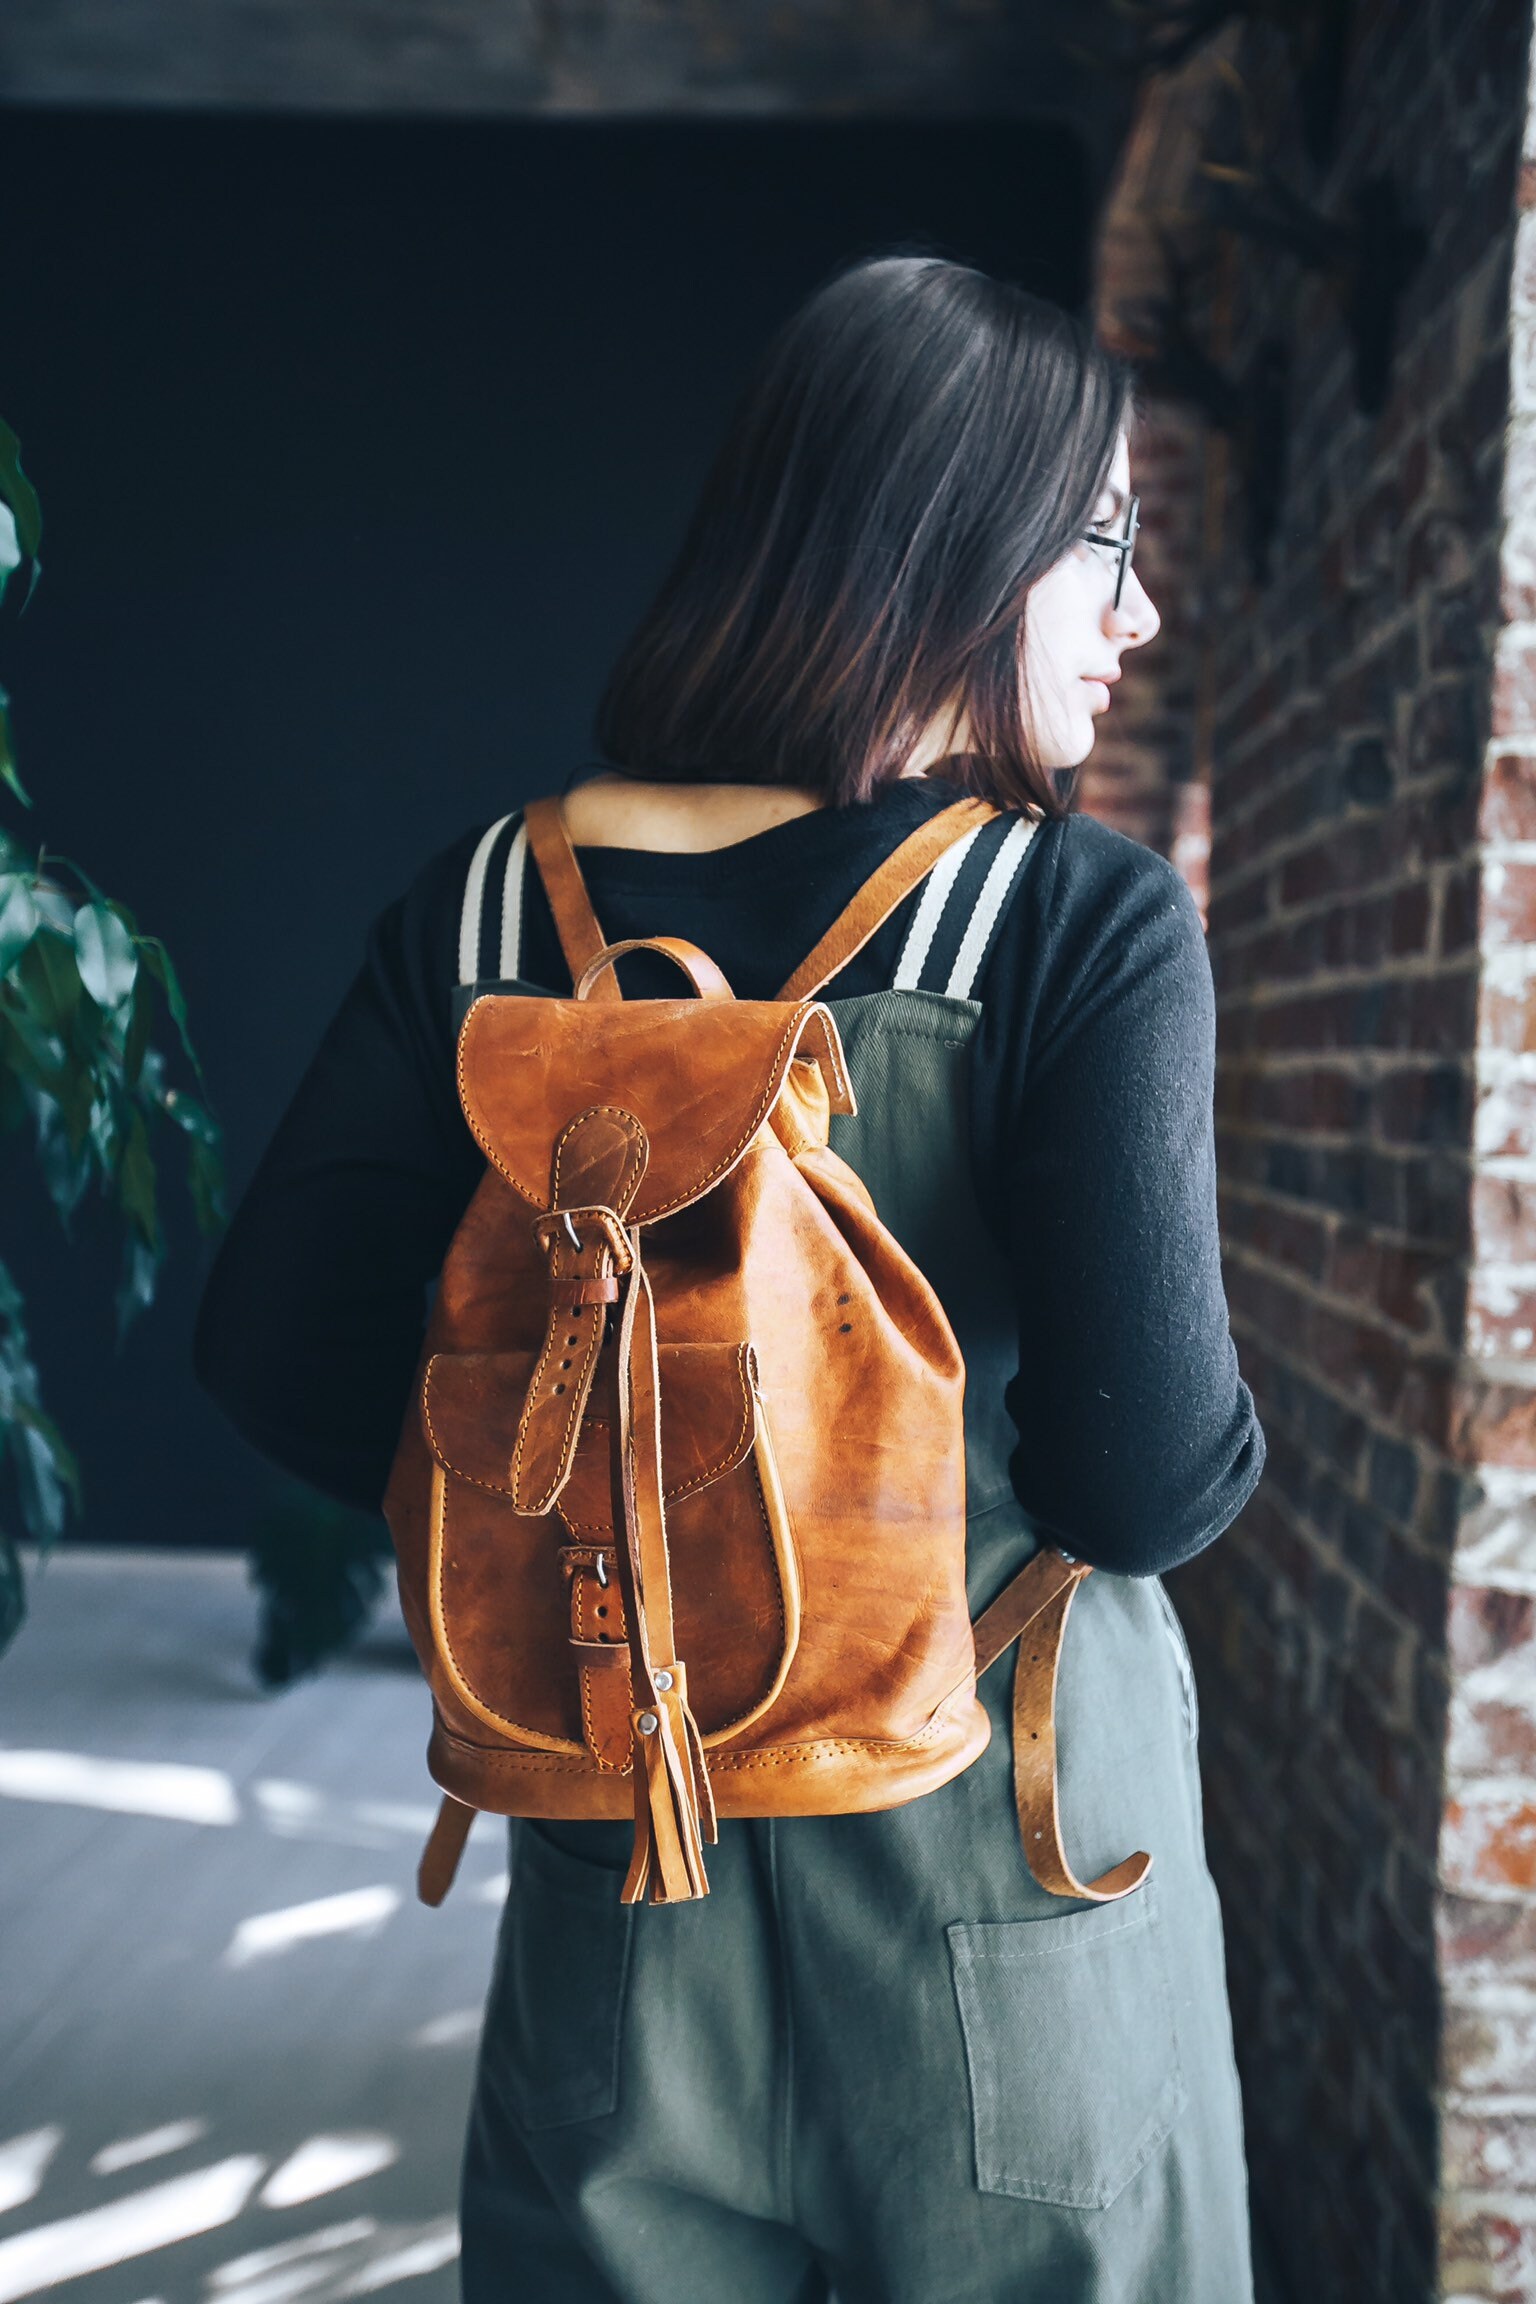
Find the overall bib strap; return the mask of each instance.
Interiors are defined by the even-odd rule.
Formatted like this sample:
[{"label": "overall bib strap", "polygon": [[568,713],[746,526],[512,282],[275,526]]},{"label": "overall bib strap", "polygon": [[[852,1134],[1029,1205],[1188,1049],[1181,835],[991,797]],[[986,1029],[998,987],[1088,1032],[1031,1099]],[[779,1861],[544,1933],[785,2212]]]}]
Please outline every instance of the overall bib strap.
[{"label": "overall bib strap", "polygon": [[1015,1794],[1024,1853],[1035,1880],[1052,1894],[1098,1902],[1114,1901],[1139,1887],[1151,1869],[1152,1856],[1137,1851],[1086,1884],[1073,1871],[1061,1837],[1055,1739],[1055,1693],[1065,1626],[1078,1585],[1092,1572],[1091,1565],[1043,1548],[973,1623],[978,1678],[1016,1641],[1020,1642],[1013,1693],[1013,1750]]},{"label": "overall bib strap", "polygon": [[522,892],[529,838],[520,813],[512,811],[490,826],[478,843],[468,869],[461,903],[458,946],[458,982],[462,989],[486,982],[514,980],[520,972]]}]

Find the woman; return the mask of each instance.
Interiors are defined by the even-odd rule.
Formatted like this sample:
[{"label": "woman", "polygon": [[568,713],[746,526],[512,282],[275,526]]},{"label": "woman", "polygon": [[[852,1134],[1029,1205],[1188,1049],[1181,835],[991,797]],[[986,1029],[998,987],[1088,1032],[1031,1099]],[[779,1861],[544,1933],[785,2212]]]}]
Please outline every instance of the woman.
[{"label": "woman", "polygon": [[[486,2018],[465,2170],[463,2281],[468,2304],[765,2304],[835,2296],[840,2304],[1242,2304],[1251,2294],[1241,2130],[1216,1900],[1203,1855],[1193,1686],[1178,1625],[1156,1579],[1226,1529],[1260,1477],[1265,1444],[1233,1355],[1219,1265],[1212,1134],[1213,992],[1197,908],[1166,861],[1071,809],[1070,787],[1127,653],[1153,639],[1159,618],[1131,562],[1130,375],[1061,310],[960,266],[903,256],[858,264],[824,287],[783,329],[737,412],[676,563],[612,673],[597,722],[608,769],[569,795],[565,818],[605,934],[684,936],[716,959],[741,998],[769,999],[882,859],[958,792],[987,796],[1033,833],[911,896],[829,985],[861,1105],[835,1142],[937,1289],[965,1350],[969,1597],[979,1612],[1043,1540],[1093,1564],[1069,1624],[1057,1706],[1064,1833],[1080,1874],[1147,1847],[1154,1874],[1124,1901],[1084,1906],[1038,1887],[1018,1841],[1004,1676],[982,1680],[995,1731],[985,1754],[944,1789],[883,1814],[723,1822],[707,1902],[622,1908],[628,1825],[513,1823],[513,1878]],[[253,1443],[332,1494],[377,1507],[412,1386],[426,1292],[483,1169],[454,1095],[452,986],[499,979],[566,994],[571,978],[536,874],[501,917],[514,823],[456,842],[387,913],[227,1237],[199,1326],[201,1377]],[[626,991],[674,993],[664,962],[626,961]]]}]

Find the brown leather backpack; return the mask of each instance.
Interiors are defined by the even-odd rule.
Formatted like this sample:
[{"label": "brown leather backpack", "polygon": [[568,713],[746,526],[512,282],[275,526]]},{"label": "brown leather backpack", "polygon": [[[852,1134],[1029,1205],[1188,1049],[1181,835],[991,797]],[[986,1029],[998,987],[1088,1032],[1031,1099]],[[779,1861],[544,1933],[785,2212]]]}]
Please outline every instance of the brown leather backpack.
[{"label": "brown leather backpack", "polygon": [[1086,1885],[1072,1875],[1058,1832],[1053,1724],[1056,1671],[1067,1612],[1087,1565],[1043,1549],[973,1626],[966,1601],[962,1355],[934,1290],[882,1222],[857,1174],[828,1147],[829,1116],[855,1108],[833,1014],[814,997],[954,843],[996,811],[965,800],[929,820],[879,869],[773,1002],[736,1002],[716,965],[688,943],[656,939],[690,983],[691,998],[622,1000],[612,964],[636,944],[604,945],[555,801],[528,807],[524,824],[576,985],[573,998],[486,995],[473,1001],[458,1040],[458,1092],[489,1168],[449,1248],[385,1507],[399,1557],[402,1604],[435,1701],[429,1767],[448,1796],[421,1864],[421,1896],[435,1904],[447,1890],[474,1812],[636,1820],[624,1902],[701,1898],[717,1816],[839,1813],[896,1806],[940,1786],[978,1757],[991,1733],[976,1676],[1027,1629],[1014,1687],[1015,1778],[1024,1849],[1037,1880],[1057,1894],[1107,1901],[1139,1886],[1151,1859],[1137,1853]]}]

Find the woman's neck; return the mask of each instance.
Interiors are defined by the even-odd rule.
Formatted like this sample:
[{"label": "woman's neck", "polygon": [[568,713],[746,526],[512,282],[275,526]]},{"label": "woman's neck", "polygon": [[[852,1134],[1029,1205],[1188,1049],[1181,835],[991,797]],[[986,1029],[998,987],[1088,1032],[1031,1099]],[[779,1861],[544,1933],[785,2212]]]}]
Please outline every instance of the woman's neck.
[{"label": "woman's neck", "polygon": [[565,821],[573,845],[650,850],[672,853],[701,853],[723,848],[823,807],[822,797],[812,792],[777,786],[718,783],[655,783],[606,774],[579,786],[564,802]]}]

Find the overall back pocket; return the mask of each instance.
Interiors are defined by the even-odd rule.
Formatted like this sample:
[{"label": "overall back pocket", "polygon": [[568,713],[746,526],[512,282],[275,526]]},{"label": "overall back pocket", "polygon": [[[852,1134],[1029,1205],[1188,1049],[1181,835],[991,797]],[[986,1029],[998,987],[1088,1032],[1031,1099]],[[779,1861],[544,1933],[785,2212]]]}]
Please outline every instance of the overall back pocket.
[{"label": "overall back pocket", "polygon": [[954,1923],[946,1930],[969,2074],[978,2189],[1072,2208],[1106,2208],[1162,2145],[1186,2101],[1154,1879],[1126,1899],[1047,1919],[996,1924]]},{"label": "overall back pocket", "polygon": [[[618,1901],[625,1867],[608,1863],[604,1844],[599,1860],[570,1851],[553,1836],[572,1829],[553,1826],[550,1834],[525,1820],[517,1830],[511,1882],[488,2003],[483,2054],[519,2125],[530,2130],[607,2116],[617,2108],[620,2045],[633,1911]],[[602,1842],[631,1839],[630,1826],[585,1826],[571,1833]]]}]

